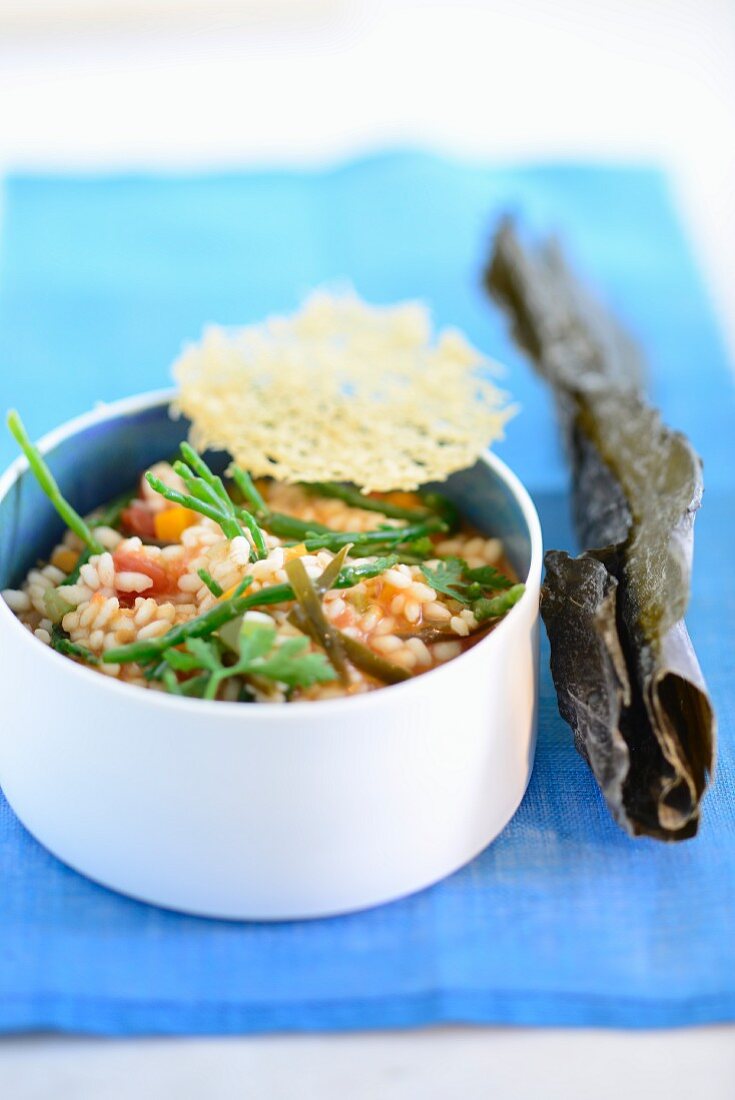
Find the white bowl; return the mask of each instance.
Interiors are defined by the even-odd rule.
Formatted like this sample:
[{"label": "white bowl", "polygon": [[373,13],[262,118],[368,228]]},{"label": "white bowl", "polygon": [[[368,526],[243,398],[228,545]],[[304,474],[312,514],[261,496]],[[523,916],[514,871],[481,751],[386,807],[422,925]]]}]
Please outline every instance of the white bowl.
[{"label": "white bowl", "polygon": [[[80,873],[135,898],[186,912],[226,918],[285,919],[330,915],[376,905],[426,887],[467,863],[503,829],[521,801],[531,773],[535,741],[538,652],[538,609],[542,548],[538,515],[524,487],[500,460],[488,454],[473,470],[453,477],[444,488],[487,534],[500,534],[527,591],[494,631],[462,656],[416,679],[352,699],[282,705],[252,705],[184,699],[125,685],[70,661],[33,638],[0,598],[1,683],[5,714],[0,737],[0,785],[19,819],[45,847]],[[129,485],[142,467],[173,450],[186,427],[167,418],[168,391],[107,405],[48,434],[41,446],[67,495],[84,512]],[[20,582],[27,569],[51,546],[61,527],[21,458],[0,478],[0,588]]]}]

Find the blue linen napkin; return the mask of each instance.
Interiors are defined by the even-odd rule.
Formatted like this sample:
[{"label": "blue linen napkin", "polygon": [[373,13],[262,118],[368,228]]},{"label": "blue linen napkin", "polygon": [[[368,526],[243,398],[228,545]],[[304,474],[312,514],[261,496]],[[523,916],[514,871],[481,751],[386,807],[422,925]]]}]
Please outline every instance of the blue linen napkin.
[{"label": "blue linen napkin", "polygon": [[[240,323],[294,307],[313,285],[349,281],[370,301],[425,298],[440,323],[458,324],[480,346],[508,365],[507,385],[524,408],[498,450],[528,484],[540,510],[547,546],[570,546],[565,467],[560,457],[549,396],[509,342],[503,320],[484,301],[479,275],[490,232],[500,212],[512,207],[536,231],[553,229],[641,340],[651,367],[651,391],[671,424],[686,430],[704,457],[707,491],[697,530],[694,588],[688,622],[721,719],[719,769],[697,839],[676,847],[627,837],[614,825],[557,709],[544,646],[538,754],[530,788],[517,815],[498,840],[464,870],[414,897],[364,913],[321,921],[283,924],[228,923],[175,915],[115,895],[66,869],[29,836],[0,797],[0,1029],[53,1028],[114,1034],[236,1032],[402,1026],[447,1021],[644,1027],[679,1025],[735,1018],[735,801],[734,734],[735,573],[731,561],[735,484],[735,404],[732,381],[707,298],[675,216],[665,181],[652,169],[575,166],[508,168],[462,164],[419,153],[390,153],[322,171],[153,176],[13,176],[6,183],[0,266],[0,407],[17,404],[35,436],[94,403],[163,385],[183,340],[195,338],[204,322]],[[1,434],[1,464],[15,453],[10,439]]]}]

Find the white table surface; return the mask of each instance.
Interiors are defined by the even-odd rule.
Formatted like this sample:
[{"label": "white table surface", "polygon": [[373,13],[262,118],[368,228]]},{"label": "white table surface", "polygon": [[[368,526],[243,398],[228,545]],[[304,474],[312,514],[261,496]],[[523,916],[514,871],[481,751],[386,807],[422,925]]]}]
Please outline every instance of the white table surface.
[{"label": "white table surface", "polygon": [[[668,167],[732,351],[735,339],[735,5],[729,0],[502,0],[484,3],[389,0],[147,0],[0,0],[0,171],[8,167],[113,167],[327,162],[353,152],[405,142],[502,160],[576,158],[654,160]],[[732,1100],[735,1095],[735,1027],[726,1026],[653,1033],[464,1028],[335,1036],[279,1036],[221,1039],[100,1040],[42,1035],[0,1039],[0,1095],[11,1100],[153,1097],[201,1100],[235,1097],[312,1100],[499,1098],[558,1100],[631,1098]]]}]

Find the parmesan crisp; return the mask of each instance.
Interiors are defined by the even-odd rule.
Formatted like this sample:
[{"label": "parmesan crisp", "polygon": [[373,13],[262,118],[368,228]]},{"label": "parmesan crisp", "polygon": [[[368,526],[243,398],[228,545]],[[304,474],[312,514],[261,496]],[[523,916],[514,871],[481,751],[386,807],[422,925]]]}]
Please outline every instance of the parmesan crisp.
[{"label": "parmesan crisp", "polygon": [[235,462],[255,476],[269,476],[283,482],[339,481],[353,483],[364,491],[410,490],[470,466],[488,445],[502,436],[505,423],[512,413],[503,394],[485,376],[489,363],[455,330],[445,329],[434,336],[427,307],[414,302],[388,307],[371,307],[353,294],[335,297],[321,292],[311,295],[298,313],[290,317],[277,317],[234,331],[208,327],[200,343],[189,346],[173,367],[181,391],[175,407],[191,420],[190,440],[196,449],[228,450]]}]

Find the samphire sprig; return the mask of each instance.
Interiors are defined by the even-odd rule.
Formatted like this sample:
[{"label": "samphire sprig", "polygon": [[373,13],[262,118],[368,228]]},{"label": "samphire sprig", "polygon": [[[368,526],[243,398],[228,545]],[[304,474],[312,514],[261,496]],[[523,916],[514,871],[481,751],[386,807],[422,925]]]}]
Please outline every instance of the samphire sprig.
[{"label": "samphire sprig", "polygon": [[94,536],[92,530],[82,517],[63,496],[54,477],[36,445],[32,443],[17,411],[12,409],[7,416],[7,425],[28,460],[29,466],[43,491],[67,527],[77,535],[92,554],[103,554],[104,548]]},{"label": "samphire sprig", "polygon": [[257,560],[266,557],[268,552],[263,534],[254,516],[244,508],[235,505],[228,493],[221,478],[213,473],[203,458],[186,442],[181,442],[182,459],[174,462],[173,467],[184,483],[187,492],[183,493],[168,486],[149,471],[145,475],[150,486],[167,500],[197,512],[215,521],[228,539],[245,536],[245,527],[249,531],[253,548],[250,559]]},{"label": "samphire sprig", "polygon": [[228,472],[260,525],[272,534],[283,539],[306,540],[307,550],[324,549],[336,551],[348,543],[354,543],[353,556],[360,556],[368,546],[388,547],[424,538],[429,534],[439,532],[453,532],[459,528],[459,514],[455,505],[440,493],[429,491],[420,494],[421,506],[411,508],[380,499],[367,496],[354,487],[338,483],[322,482],[302,485],[307,492],[340,500],[352,507],[383,514],[386,518],[408,521],[403,527],[383,527],[378,529],[388,535],[381,540],[373,530],[366,539],[364,532],[336,532],[323,524],[272,511],[258,490],[250,475],[233,462]]}]

